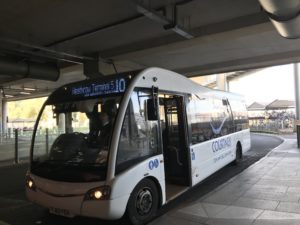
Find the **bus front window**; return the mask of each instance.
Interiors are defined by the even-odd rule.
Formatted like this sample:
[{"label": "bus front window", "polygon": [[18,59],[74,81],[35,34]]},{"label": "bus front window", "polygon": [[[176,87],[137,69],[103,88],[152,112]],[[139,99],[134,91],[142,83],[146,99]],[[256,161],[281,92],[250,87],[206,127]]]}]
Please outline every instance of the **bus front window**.
[{"label": "bus front window", "polygon": [[34,141],[32,159],[32,172],[39,176],[55,180],[75,182],[103,180],[105,179],[109,149],[109,145],[112,133],[112,129],[115,119],[120,101],[120,97],[110,98],[94,99],[48,105],[45,106],[39,120]]}]

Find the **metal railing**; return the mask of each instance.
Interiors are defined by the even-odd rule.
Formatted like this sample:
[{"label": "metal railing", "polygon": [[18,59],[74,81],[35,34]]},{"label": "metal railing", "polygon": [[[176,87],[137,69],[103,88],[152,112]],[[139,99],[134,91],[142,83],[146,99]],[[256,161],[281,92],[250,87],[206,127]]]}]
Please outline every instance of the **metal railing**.
[{"label": "metal railing", "polygon": [[[15,129],[4,133],[0,133],[0,161],[11,161],[17,164],[21,161],[29,161],[30,155],[30,150],[32,135],[33,131],[26,131]],[[49,151],[49,144],[55,139],[56,135],[49,135],[48,129],[44,129],[37,132],[35,139],[36,139],[36,145],[41,147],[46,153]]]},{"label": "metal railing", "polygon": [[277,133],[292,133],[294,130],[294,119],[286,120],[277,119],[275,120],[271,120],[253,121],[249,120],[250,124],[250,130],[253,132],[258,132]]},{"label": "metal railing", "polygon": [[22,160],[29,159],[30,146],[32,134],[32,131],[23,131],[16,129],[3,133],[0,133],[0,161],[14,161],[14,163],[19,163],[21,157]]}]

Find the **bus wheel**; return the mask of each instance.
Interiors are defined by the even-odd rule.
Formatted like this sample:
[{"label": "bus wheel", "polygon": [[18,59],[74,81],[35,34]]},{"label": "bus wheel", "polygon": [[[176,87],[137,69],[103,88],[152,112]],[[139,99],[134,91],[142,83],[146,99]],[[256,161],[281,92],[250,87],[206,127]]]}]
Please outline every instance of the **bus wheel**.
[{"label": "bus wheel", "polygon": [[236,157],[233,163],[235,165],[237,165],[241,163],[243,157],[242,152],[242,148],[240,143],[238,143],[236,147]]},{"label": "bus wheel", "polygon": [[149,179],[144,179],[135,187],[129,199],[128,205],[127,208],[127,214],[132,224],[137,225],[143,224],[149,221],[156,214],[158,207],[159,200],[158,195],[158,191],[156,186],[154,182]]}]

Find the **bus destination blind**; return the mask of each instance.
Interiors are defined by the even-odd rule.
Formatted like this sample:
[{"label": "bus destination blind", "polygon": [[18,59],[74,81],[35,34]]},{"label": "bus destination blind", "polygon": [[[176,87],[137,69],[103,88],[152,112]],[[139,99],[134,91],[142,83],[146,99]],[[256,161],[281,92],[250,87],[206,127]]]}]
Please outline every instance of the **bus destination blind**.
[{"label": "bus destination blind", "polygon": [[98,83],[93,83],[85,85],[81,85],[75,86],[71,88],[71,96],[84,97],[101,96],[105,95],[122,93],[125,92],[126,88],[126,80],[123,78],[118,78],[120,79],[116,79],[104,82]]}]

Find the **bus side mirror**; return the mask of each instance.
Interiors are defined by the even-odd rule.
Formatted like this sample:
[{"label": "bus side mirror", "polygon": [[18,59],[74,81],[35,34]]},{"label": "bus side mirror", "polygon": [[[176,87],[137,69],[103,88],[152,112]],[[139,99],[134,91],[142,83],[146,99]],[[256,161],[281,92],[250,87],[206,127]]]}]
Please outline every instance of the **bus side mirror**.
[{"label": "bus side mirror", "polygon": [[147,119],[150,121],[154,121],[158,120],[157,107],[157,99],[155,98],[153,99],[147,99]]},{"label": "bus side mirror", "polygon": [[228,101],[226,99],[222,99],[223,106],[224,105],[228,105]]}]

